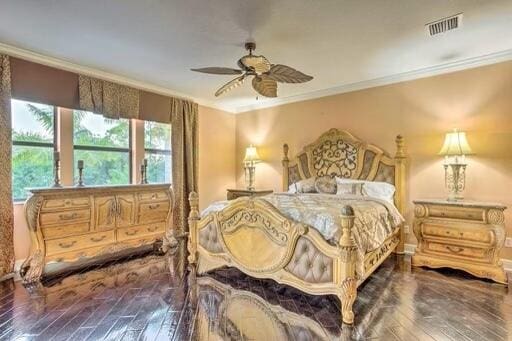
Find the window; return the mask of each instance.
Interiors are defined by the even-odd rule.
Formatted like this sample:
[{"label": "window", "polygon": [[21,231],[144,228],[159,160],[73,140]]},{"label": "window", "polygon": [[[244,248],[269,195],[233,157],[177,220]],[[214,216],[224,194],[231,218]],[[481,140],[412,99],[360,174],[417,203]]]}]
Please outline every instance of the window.
[{"label": "window", "polygon": [[[73,113],[73,123],[74,155],[75,165],[77,160],[84,160],[84,181],[86,185],[104,185],[127,184],[131,182],[130,121],[126,119],[115,120],[106,118],[102,116],[88,112],[75,110]],[[73,167],[76,178],[77,174],[76,167]]]},{"label": "window", "polygon": [[144,128],[144,135],[145,157],[148,161],[148,172],[147,177],[149,183],[167,183],[171,182],[171,127],[167,124],[146,121]]},{"label": "window", "polygon": [[12,123],[12,172],[13,198],[15,201],[27,199],[27,188],[42,187],[47,187],[53,185],[53,154],[55,146],[55,136],[54,132],[55,114],[55,108],[51,106],[33,103],[11,99]]}]

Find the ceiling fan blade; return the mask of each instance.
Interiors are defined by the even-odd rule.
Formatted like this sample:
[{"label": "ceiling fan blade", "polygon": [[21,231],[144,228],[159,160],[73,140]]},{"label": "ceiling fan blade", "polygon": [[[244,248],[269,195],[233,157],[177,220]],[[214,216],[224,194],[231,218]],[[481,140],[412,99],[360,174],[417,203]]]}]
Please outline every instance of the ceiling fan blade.
[{"label": "ceiling fan blade", "polygon": [[253,88],[261,95],[267,97],[277,97],[277,85],[276,81],[264,75],[260,75],[262,76],[255,76],[252,81]]},{"label": "ceiling fan blade", "polygon": [[286,83],[301,83],[309,81],[313,79],[313,77],[305,74],[295,69],[288,66],[279,64],[274,64],[266,74],[270,78],[276,81]]},{"label": "ceiling fan blade", "polygon": [[206,73],[211,74],[227,75],[231,75],[242,74],[242,70],[229,68],[223,67],[207,67],[203,68],[191,69],[191,71]]},{"label": "ceiling fan blade", "polygon": [[217,97],[226,93],[229,91],[242,85],[246,77],[245,73],[244,75],[243,75],[232,80],[227,83],[220,88],[219,88],[215,94],[216,98]]}]

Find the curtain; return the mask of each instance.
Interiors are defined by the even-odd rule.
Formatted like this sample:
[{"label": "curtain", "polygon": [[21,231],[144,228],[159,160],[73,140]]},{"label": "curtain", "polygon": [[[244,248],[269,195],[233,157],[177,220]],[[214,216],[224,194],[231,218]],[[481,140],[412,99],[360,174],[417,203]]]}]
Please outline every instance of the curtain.
[{"label": "curtain", "polygon": [[8,56],[0,54],[0,278],[8,274],[12,273],[14,265],[13,225],[12,181],[11,174],[12,151],[11,120],[11,84],[10,61]]},{"label": "curtain", "polygon": [[98,79],[82,75],[79,75],[78,81],[79,91],[79,105],[81,109],[103,115],[108,118],[116,119],[123,118],[129,118],[139,119],[139,113],[140,91],[130,87]]},{"label": "curtain", "polygon": [[178,235],[188,231],[188,222],[189,206],[188,197],[190,192],[197,191],[198,173],[198,105],[190,101],[175,98],[171,98],[171,109],[172,149],[172,181],[175,200],[173,215],[173,224],[171,234],[177,232]]}]

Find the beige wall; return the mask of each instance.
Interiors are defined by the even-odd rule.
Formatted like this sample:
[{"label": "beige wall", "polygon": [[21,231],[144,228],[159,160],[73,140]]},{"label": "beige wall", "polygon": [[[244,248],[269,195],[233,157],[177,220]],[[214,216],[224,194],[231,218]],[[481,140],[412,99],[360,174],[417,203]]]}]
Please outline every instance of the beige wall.
[{"label": "beige wall", "polygon": [[[199,111],[199,178],[200,204],[202,208],[212,201],[225,199],[226,188],[235,186],[235,170],[234,166],[235,144],[235,119],[234,115],[218,110],[200,106]],[[61,129],[62,133],[58,138],[61,147],[62,171],[61,177],[63,185],[72,185],[73,179],[71,164],[73,156],[72,147],[72,123],[70,110],[62,109],[59,114],[58,122],[68,129]],[[23,204],[14,204],[14,236],[15,256],[17,261],[25,259],[28,255],[30,243],[30,238],[27,228],[23,210]],[[134,120],[132,125],[133,131],[133,143],[135,152],[132,156],[138,166],[144,158],[144,147],[142,130],[143,122]],[[133,177],[137,183],[140,177],[138,167],[134,167]]]},{"label": "beige wall", "polygon": [[204,208],[213,201],[222,200],[226,200],[226,189],[235,186],[235,162],[234,158],[235,152],[235,116],[231,114],[215,109],[200,106],[199,113],[199,188],[200,207]]},{"label": "beige wall", "polygon": [[[330,128],[346,129],[361,138],[394,153],[394,137],[401,133],[405,138],[410,160],[408,201],[418,198],[445,197],[442,158],[437,155],[446,132],[456,127],[467,132],[469,141],[475,155],[469,158],[466,197],[479,200],[502,202],[511,208],[506,211],[507,235],[512,235],[512,61],[465,71],[369,89],[244,113],[236,116],[236,165],[241,163],[245,147],[251,143],[256,145],[264,162],[257,166],[256,177],[256,187],[281,190],[281,168],[282,144],[286,142],[290,147],[290,155],[294,155],[300,147],[311,142]],[[243,186],[243,175],[241,167],[236,167],[238,185]],[[508,248],[501,253],[504,258],[512,259],[512,249]],[[413,208],[410,202],[406,215],[410,224]],[[411,234],[408,242],[416,242]]]}]

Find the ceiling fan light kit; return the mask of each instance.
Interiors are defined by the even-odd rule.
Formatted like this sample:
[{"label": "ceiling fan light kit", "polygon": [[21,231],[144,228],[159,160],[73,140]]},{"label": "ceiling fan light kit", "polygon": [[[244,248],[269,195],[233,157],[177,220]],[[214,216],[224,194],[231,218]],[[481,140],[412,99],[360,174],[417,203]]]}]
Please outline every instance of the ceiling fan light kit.
[{"label": "ceiling fan light kit", "polygon": [[259,55],[252,55],[257,45],[253,42],[246,42],[245,47],[250,53],[240,58],[236,64],[241,68],[237,69],[222,67],[210,67],[191,69],[192,71],[220,75],[241,75],[227,83],[217,90],[215,94],[216,98],[242,85],[247,77],[252,76],[252,87],[261,95],[267,97],[277,97],[277,82],[284,83],[302,83],[310,81],[314,78],[286,65],[278,64],[271,64],[266,57]]}]

